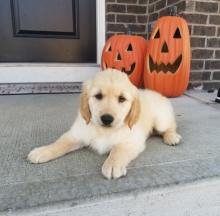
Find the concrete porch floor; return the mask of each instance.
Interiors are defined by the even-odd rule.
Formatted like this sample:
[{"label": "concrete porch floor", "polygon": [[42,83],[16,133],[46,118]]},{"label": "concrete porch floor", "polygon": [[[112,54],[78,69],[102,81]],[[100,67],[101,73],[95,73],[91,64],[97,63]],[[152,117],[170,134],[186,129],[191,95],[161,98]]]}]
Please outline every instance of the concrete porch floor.
[{"label": "concrete porch floor", "polygon": [[[220,105],[212,102],[213,94],[190,91],[184,96],[171,100],[174,106],[178,123],[178,130],[183,138],[181,144],[175,147],[171,147],[164,145],[159,137],[151,137],[147,142],[147,149],[141,156],[130,164],[127,177],[116,180],[105,180],[101,174],[101,168],[106,156],[100,156],[86,149],[65,156],[45,164],[35,165],[26,161],[26,156],[32,148],[52,142],[70,127],[75,117],[79,101],[79,94],[37,95],[0,96],[0,215],[100,215],[171,215],[167,211],[157,214],[156,210],[146,210],[152,204],[149,197],[143,202],[142,213],[130,214],[129,206],[124,210],[119,207],[116,213],[103,214],[108,210],[107,203],[109,199],[113,200],[118,199],[123,200],[130,196],[138,200],[139,194],[147,194],[154,190],[161,191],[167,188],[173,189],[187,185],[191,187],[191,192],[196,188],[191,185],[202,183],[209,187],[214,178],[218,182],[220,175]],[[202,214],[187,214],[187,203],[184,210],[179,207],[172,215],[204,215]],[[216,201],[213,212],[209,211],[210,215],[217,215],[220,211],[220,203]],[[93,200],[96,205],[101,205],[101,211],[93,214],[91,207]],[[77,207],[88,203],[86,213],[85,207],[81,214],[76,214]],[[213,187],[220,192],[220,182]],[[114,202],[111,201],[109,210],[113,211]],[[193,196],[189,194],[186,199],[190,202]],[[162,194],[159,202],[163,202]],[[211,195],[210,190],[205,193]],[[70,210],[65,212],[62,208]]]}]

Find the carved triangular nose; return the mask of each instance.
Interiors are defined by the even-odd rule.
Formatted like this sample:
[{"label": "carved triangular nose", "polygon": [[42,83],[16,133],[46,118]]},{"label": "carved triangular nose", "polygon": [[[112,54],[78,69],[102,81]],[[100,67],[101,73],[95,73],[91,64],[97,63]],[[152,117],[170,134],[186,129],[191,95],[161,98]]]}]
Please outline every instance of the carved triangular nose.
[{"label": "carved triangular nose", "polygon": [[165,41],[164,43],[161,50],[162,53],[168,53],[169,50],[168,49],[167,43]]}]

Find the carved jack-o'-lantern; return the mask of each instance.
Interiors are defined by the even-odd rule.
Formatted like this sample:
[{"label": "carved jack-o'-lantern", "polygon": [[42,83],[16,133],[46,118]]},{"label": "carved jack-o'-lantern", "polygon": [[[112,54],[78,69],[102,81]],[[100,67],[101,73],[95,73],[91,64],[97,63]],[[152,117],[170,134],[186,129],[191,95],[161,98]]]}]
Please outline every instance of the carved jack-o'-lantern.
[{"label": "carved jack-o'-lantern", "polygon": [[147,43],[145,39],[139,36],[125,35],[116,35],[109,38],[104,47],[102,54],[102,59],[101,61],[102,69],[110,68],[114,68],[126,73],[129,77],[132,83],[138,87],[142,84],[143,75],[144,57],[145,56]]},{"label": "carved jack-o'-lantern", "polygon": [[183,18],[171,16],[166,16],[159,19],[154,26],[148,45],[147,53],[145,58],[144,75],[144,84],[146,88],[149,88],[157,91],[168,97],[175,97],[183,94],[187,87],[189,79],[191,53],[190,52],[190,43],[188,27],[186,22]]}]

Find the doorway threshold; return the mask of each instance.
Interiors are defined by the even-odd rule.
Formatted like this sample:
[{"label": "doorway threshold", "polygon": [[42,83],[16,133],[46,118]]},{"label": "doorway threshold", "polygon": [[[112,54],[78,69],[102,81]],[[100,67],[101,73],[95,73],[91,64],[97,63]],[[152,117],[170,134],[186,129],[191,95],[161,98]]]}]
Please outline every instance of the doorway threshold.
[{"label": "doorway threshold", "polygon": [[78,64],[76,63],[0,63],[0,95],[17,94],[56,93],[76,93],[81,91],[81,83],[86,80],[94,76],[100,69],[100,65],[93,63]]}]

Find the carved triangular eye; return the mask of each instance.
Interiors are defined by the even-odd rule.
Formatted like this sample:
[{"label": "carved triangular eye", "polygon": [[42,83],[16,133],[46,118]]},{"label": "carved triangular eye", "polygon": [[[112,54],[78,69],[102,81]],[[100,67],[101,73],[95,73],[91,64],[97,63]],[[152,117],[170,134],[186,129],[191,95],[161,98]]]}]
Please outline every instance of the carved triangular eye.
[{"label": "carved triangular eye", "polygon": [[177,28],[174,34],[174,38],[181,38],[181,36],[179,28],[177,26]]},{"label": "carved triangular eye", "polygon": [[133,49],[131,43],[128,45],[127,51],[132,51]]},{"label": "carved triangular eye", "polygon": [[112,51],[111,44],[109,44],[106,49],[106,52],[111,52]]},{"label": "carved triangular eye", "polygon": [[122,60],[120,53],[118,53],[116,59],[117,60],[119,61]]},{"label": "carved triangular eye", "polygon": [[157,32],[154,37],[155,38],[160,38],[160,33],[159,28]]}]

